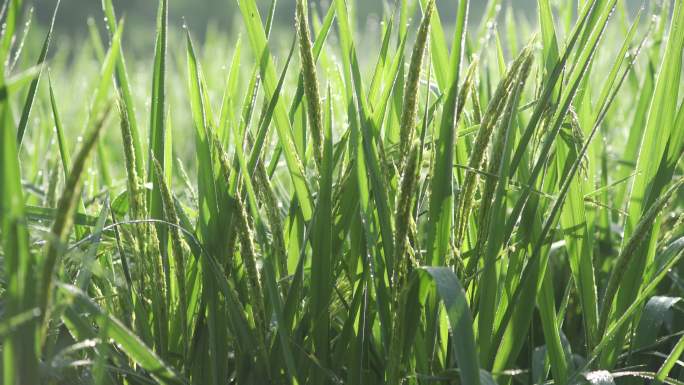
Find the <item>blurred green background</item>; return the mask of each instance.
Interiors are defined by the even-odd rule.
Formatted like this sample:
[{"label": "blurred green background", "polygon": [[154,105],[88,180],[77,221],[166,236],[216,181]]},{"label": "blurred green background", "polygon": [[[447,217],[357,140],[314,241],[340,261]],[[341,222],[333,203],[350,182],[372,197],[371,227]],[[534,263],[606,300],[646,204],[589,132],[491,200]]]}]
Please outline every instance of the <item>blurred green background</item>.
[{"label": "blurred green background", "polygon": [[[184,19],[196,35],[204,35],[210,25],[219,31],[232,32],[239,19],[237,0],[169,0],[169,10],[170,25],[180,27]],[[57,20],[56,34],[78,38],[87,36],[87,21],[89,17],[97,21],[100,26],[102,17],[101,0],[62,0]],[[158,0],[113,0],[119,17],[124,16],[126,20],[127,30],[142,34],[154,28]],[[384,10],[392,9],[396,0],[354,0],[359,30],[363,31],[365,26],[376,24]],[[533,21],[536,17],[536,0],[502,0],[503,7],[514,6],[517,16]],[[278,0],[275,22],[276,26],[289,27],[293,22],[295,0]],[[34,6],[36,18],[43,25],[48,23],[57,0],[36,0],[28,3]],[[449,20],[454,20],[457,0],[438,0],[437,2],[444,24],[449,26]],[[471,5],[470,23],[477,23],[480,19],[488,0],[472,0]],[[310,5],[315,6],[319,13],[324,12],[329,6],[331,0],[309,0]],[[257,0],[263,15],[267,12],[271,0]],[[632,9],[639,4],[657,0],[625,0]],[[578,0],[552,0],[553,3]]]},{"label": "blurred green background", "polygon": [[[200,34],[210,22],[225,30],[230,30],[238,16],[237,0],[169,0],[170,23],[180,26],[184,17],[193,30]],[[100,0],[63,0],[57,20],[57,32],[77,35],[87,33],[86,22],[87,17],[102,18]],[[153,28],[158,0],[114,0],[114,5],[121,16],[125,16],[127,25],[137,28]],[[378,19],[384,8],[391,8],[395,1],[373,0],[356,0],[357,16],[360,28],[364,24]],[[295,0],[278,0],[277,6],[276,25],[287,26],[293,22]],[[39,20],[43,23],[48,22],[56,0],[43,0],[33,3]],[[530,14],[530,18],[534,16],[536,0],[504,0],[504,3],[511,3],[522,12]],[[437,1],[441,14],[446,21],[454,17],[457,1],[453,0]],[[471,1],[471,20],[478,20],[487,2],[486,0]],[[310,4],[316,6],[319,10],[326,10],[331,0],[309,0]],[[264,15],[270,4],[270,0],[257,0]]]}]

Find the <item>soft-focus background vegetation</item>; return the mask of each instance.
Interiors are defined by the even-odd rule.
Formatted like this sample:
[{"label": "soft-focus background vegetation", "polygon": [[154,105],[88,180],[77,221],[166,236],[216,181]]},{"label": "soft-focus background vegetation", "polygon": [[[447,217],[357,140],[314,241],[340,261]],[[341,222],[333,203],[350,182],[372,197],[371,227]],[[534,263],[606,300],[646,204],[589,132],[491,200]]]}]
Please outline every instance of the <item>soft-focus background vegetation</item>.
[{"label": "soft-focus background vegetation", "polygon": [[[199,33],[204,33],[202,26],[214,24],[222,30],[229,31],[240,20],[236,0],[176,0],[169,3],[169,17],[171,26],[180,26],[183,18]],[[98,18],[103,17],[99,0],[64,0],[57,20],[56,33],[83,38],[87,33],[86,20],[90,17]],[[153,31],[155,26],[156,1],[148,0],[118,0],[113,3],[126,19],[128,24],[141,33],[145,30]],[[356,2],[356,12],[360,27],[364,26],[374,29],[373,24],[394,1],[382,0],[364,0]],[[293,23],[295,0],[280,0],[275,21],[276,25],[290,27]],[[530,20],[536,20],[536,0],[508,0],[503,3],[514,4],[520,14],[526,14]],[[51,15],[51,10],[56,0],[42,0],[36,12],[40,22],[47,23]],[[455,19],[455,2],[444,1],[437,5],[445,21]],[[478,23],[487,1],[473,1],[471,5],[471,12],[470,24]],[[319,10],[328,8],[330,0],[314,0],[309,3]],[[632,9],[643,3],[648,4],[651,0],[630,0],[626,1]],[[261,0],[257,1],[264,13],[270,1]],[[570,1],[574,0],[557,0],[553,2]],[[148,33],[143,36],[153,36]]]},{"label": "soft-focus background vegetation", "polygon": [[[176,0],[169,2],[169,16],[170,26],[179,26],[183,17],[200,34],[203,25],[214,23],[224,30],[228,30],[239,21],[239,13],[236,0]],[[79,35],[87,32],[85,21],[89,16],[101,17],[102,13],[99,0],[65,0],[61,7],[61,11],[57,21],[57,32]],[[133,27],[154,30],[154,19],[157,7],[156,1],[148,0],[114,0],[114,5]],[[356,11],[358,19],[362,24],[376,22],[385,8],[394,3],[394,0],[362,0],[356,2]],[[291,26],[293,22],[295,0],[279,0],[275,22],[277,26]],[[456,11],[455,2],[439,2],[438,7],[445,20],[454,20]],[[522,12],[530,12],[533,20],[536,4],[536,0],[509,0]],[[45,22],[49,20],[51,7],[56,0],[41,1],[39,13],[40,19]],[[471,5],[471,16],[481,15],[487,1],[474,1]],[[330,0],[313,0],[309,4],[319,10],[328,8]],[[256,1],[264,14],[271,1],[260,0]],[[479,21],[478,17],[470,19],[472,23]]]}]

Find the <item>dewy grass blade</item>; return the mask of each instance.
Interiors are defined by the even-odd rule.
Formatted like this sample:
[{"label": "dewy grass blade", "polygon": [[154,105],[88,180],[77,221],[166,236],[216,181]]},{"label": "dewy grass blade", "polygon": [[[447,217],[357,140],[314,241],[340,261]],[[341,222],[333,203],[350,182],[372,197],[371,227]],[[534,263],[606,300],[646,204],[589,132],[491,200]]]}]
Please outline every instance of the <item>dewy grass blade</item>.
[{"label": "dewy grass blade", "polygon": [[[429,209],[429,220],[427,228],[427,260],[430,265],[443,265],[447,259],[447,251],[451,242],[452,235],[454,193],[453,188],[454,178],[453,174],[454,152],[457,134],[458,120],[457,104],[461,62],[463,56],[466,33],[466,28],[469,5],[469,0],[460,0],[459,4],[454,45],[449,67],[448,84],[437,140],[434,168],[431,186],[431,193]],[[432,50],[433,56],[436,52],[434,46]],[[438,70],[435,75],[440,75]]]},{"label": "dewy grass blade", "polygon": [[[464,290],[455,274],[448,267],[424,267],[414,272],[412,287],[413,292],[409,297],[411,301],[418,301],[423,306],[426,301],[427,291],[432,284],[435,289],[447,312],[449,322],[453,336],[452,343],[459,369],[459,373],[462,383],[480,385],[480,368],[472,326],[473,321]],[[415,323],[415,317],[419,317],[419,312],[415,311],[406,316],[414,318]],[[410,308],[417,309],[415,305]]]},{"label": "dewy grass blade", "polygon": [[50,97],[50,102],[57,139],[60,154],[60,158],[62,162],[62,167],[65,178],[68,177],[71,164],[71,158],[69,149],[64,137],[64,130],[57,104],[50,74],[48,72],[48,78]]},{"label": "dewy grass blade", "polygon": [[386,84],[381,94],[378,95],[378,99],[371,99],[372,105],[376,106],[373,115],[373,123],[375,127],[381,127],[383,124],[383,120],[386,116],[388,103],[393,92],[398,85],[399,76],[401,75],[401,69],[403,65],[405,42],[406,44],[406,39],[402,39],[396,52],[392,60],[391,66],[388,69],[388,76],[391,80],[390,84]]},{"label": "dewy grass blade", "polygon": [[373,74],[370,86],[368,92],[368,100],[375,100],[378,96],[380,90],[380,86],[387,63],[388,54],[394,21],[392,16],[388,22],[383,22],[383,29],[384,29],[381,47],[377,62],[373,71]]},{"label": "dewy grass blade", "polygon": [[21,35],[15,35],[14,37],[15,41],[13,43],[14,47],[14,52],[12,58],[6,62],[6,71],[9,73],[13,72],[16,66],[22,55],[27,38],[31,28],[34,17],[34,7],[30,6],[25,14],[24,28],[22,30]]},{"label": "dewy grass blade", "polygon": [[117,27],[117,32],[114,36],[110,47],[102,65],[99,76],[99,81],[95,90],[93,98],[90,105],[89,116],[89,120],[94,120],[100,117],[106,109],[110,108],[107,102],[110,89],[110,84],[116,62],[118,59],[120,52],[122,34],[124,29],[122,20]]},{"label": "dewy grass blade", "polygon": [[[1,124],[0,145],[0,220],[1,221],[5,287],[7,291],[3,296],[5,300],[3,320],[10,320],[35,306],[35,288],[30,283],[32,277],[30,275],[35,266],[36,261],[29,248],[29,238],[24,213],[24,193],[21,182],[21,175],[15,131],[9,101],[6,94],[0,104],[0,120]],[[3,382],[7,384],[30,383],[38,383],[38,377],[35,369],[39,363],[35,348],[35,323],[32,322],[24,325],[15,332],[3,337]]]},{"label": "dewy grass blade", "polygon": [[2,32],[0,36],[0,63],[2,63],[2,71],[0,71],[0,84],[5,84],[6,77],[8,74],[7,67],[9,63],[10,55],[16,29],[19,22],[22,3],[22,0],[9,0],[4,3],[3,7],[3,11],[6,11],[5,18],[3,21]]},{"label": "dewy grass blade", "polygon": [[[148,212],[144,214],[154,219],[164,219],[162,188],[159,182],[154,176],[154,161],[159,162],[162,170],[161,175],[166,175],[167,170],[166,157],[166,153],[172,150],[165,147],[169,134],[166,130],[166,76],[168,13],[168,0],[160,0],[158,10],[154,65],[152,77],[152,85],[149,136],[147,181],[152,183],[152,189],[147,191],[146,206]],[[165,226],[157,225],[154,232],[159,241],[159,255],[155,255],[157,251],[153,246],[151,255],[145,256],[153,258],[156,272],[154,280],[161,288],[165,287],[169,280],[168,230]],[[167,312],[170,306],[168,297],[162,299],[167,303],[155,305],[160,307],[160,311]],[[167,330],[166,325],[160,325],[160,330]],[[156,314],[156,319],[162,318],[161,314]]]},{"label": "dewy grass blade", "polygon": [[282,94],[283,87],[294,50],[294,40],[293,43],[280,76],[278,84],[276,89],[260,117],[257,135],[252,144],[253,149],[249,156],[248,165],[249,175],[253,174],[255,168],[260,158],[263,154],[263,148],[266,137],[268,133],[268,129],[272,121],[274,110]]},{"label": "dewy grass blade", "polygon": [[237,91],[240,66],[242,41],[241,36],[239,36],[236,43],[225,87],[219,117],[218,135],[223,143],[227,143],[229,140],[229,131],[227,127],[230,124],[234,124],[235,116],[234,111],[238,90]]},{"label": "dewy grass blade", "polygon": [[654,384],[659,385],[663,384],[670,372],[678,362],[679,358],[684,354],[684,335],[679,340],[662,365],[658,371],[655,378]]},{"label": "dewy grass blade", "polygon": [[201,93],[200,70],[195,51],[189,32],[186,29],[186,45],[188,68],[188,86],[190,97],[192,115],[195,127],[196,148],[198,167],[198,172],[199,220],[200,233],[206,241],[214,242],[216,237],[211,226],[215,220],[211,217],[219,212],[214,181],[213,162],[211,158],[212,146],[208,134],[210,127]]},{"label": "dewy grass blade", "polygon": [[[150,157],[148,175],[147,179],[152,181],[154,168],[152,159],[157,159],[160,163],[163,171],[165,169],[164,158],[165,131],[166,101],[166,93],[165,86],[166,72],[168,9],[168,0],[159,0],[158,20],[156,39],[151,102],[149,143]],[[153,218],[160,219],[162,215],[162,209],[160,188],[155,184],[149,197],[148,196],[150,213]]]},{"label": "dewy grass blade", "polygon": [[[303,216],[307,220],[311,219],[313,208],[312,200],[309,187],[304,174],[303,164],[296,152],[292,135],[291,126],[283,102],[278,102],[274,114],[276,126],[286,161]],[[246,0],[238,2],[248,33],[251,45],[256,57],[259,58],[261,76],[266,90],[269,94],[273,94],[277,85],[276,75],[271,55],[268,48],[265,32],[254,0]]]},{"label": "dewy grass blade", "polygon": [[90,41],[93,47],[93,49],[98,60],[102,61],[105,56],[105,49],[102,40],[100,36],[100,32],[94,18],[90,17],[87,22]]},{"label": "dewy grass blade", "polygon": [[559,59],[559,52],[556,34],[551,7],[549,0],[539,0],[538,3],[540,26],[541,26],[543,47],[543,61],[547,76],[550,76]]},{"label": "dewy grass blade", "polygon": [[560,384],[566,384],[568,376],[569,358],[563,348],[560,334],[561,332],[556,312],[555,300],[553,294],[553,288],[551,276],[552,272],[548,271],[548,265],[546,265],[547,272],[540,272],[544,275],[541,287],[538,294],[537,305],[541,320],[542,328],[546,343],[546,348],[551,371],[553,375],[554,382]]},{"label": "dewy grass blade", "polygon": [[53,30],[56,17],[60,4],[60,0],[58,0],[55,7],[45,40],[44,40],[42,48],[36,65],[40,67],[40,71],[36,77],[31,83],[24,105],[19,123],[17,135],[17,141],[20,148],[24,135],[28,122],[29,117],[33,106],[37,90],[43,69],[43,65],[46,59],[53,33]]},{"label": "dewy grass blade", "polygon": [[[123,52],[119,52],[118,59],[116,65],[116,78],[117,86],[120,90],[129,119],[133,145],[135,150],[136,167],[138,175],[144,175],[144,155],[138,126],[133,97],[132,88],[127,71],[125,59]],[[117,34],[117,20],[111,0],[102,0],[102,6],[111,39]]]}]

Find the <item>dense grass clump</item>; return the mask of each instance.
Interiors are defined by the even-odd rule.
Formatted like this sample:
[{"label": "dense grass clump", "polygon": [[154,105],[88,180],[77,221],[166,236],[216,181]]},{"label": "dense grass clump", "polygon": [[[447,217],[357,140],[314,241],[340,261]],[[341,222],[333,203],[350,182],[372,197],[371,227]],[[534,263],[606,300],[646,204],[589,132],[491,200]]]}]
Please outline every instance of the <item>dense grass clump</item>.
[{"label": "dense grass clump", "polygon": [[[380,36],[360,35],[354,27],[354,0],[333,0],[328,7],[296,0],[289,28],[274,26],[275,0],[262,18],[255,0],[236,1],[242,20],[240,37],[209,34],[202,46],[196,44],[187,26],[181,29],[168,22],[168,0],[159,0],[156,36],[133,36],[153,42],[154,53],[144,58],[126,57],[127,29],[110,0],[102,0],[105,37],[91,21],[91,36],[71,58],[53,44],[51,25],[40,49],[22,48],[37,33],[17,28],[25,21],[22,0],[6,0],[2,15],[0,91],[0,330],[3,384],[452,384],[684,384],[684,318],[684,104],[683,99],[684,0],[658,1],[634,12],[620,0],[538,1],[537,19],[527,21],[510,1],[490,0],[480,23],[469,20],[470,1],[405,0],[388,3]],[[455,7],[455,21],[440,17],[446,7]],[[229,58],[220,47],[233,47]]]}]

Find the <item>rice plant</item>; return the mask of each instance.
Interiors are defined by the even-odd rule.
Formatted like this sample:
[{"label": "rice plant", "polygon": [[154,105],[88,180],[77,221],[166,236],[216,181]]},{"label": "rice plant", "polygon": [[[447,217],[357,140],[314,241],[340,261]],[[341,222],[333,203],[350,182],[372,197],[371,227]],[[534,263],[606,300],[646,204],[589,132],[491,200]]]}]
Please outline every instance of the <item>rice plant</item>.
[{"label": "rice plant", "polygon": [[[89,22],[90,36],[72,51],[53,42],[57,3],[46,33],[31,27],[28,7],[23,0],[6,0],[0,14],[0,130],[0,330],[3,384],[202,384],[533,384],[684,384],[684,69],[684,0],[652,1],[635,10],[624,0],[537,1],[536,15],[524,15],[514,1],[488,0],[481,20],[471,14],[471,1],[409,0],[387,2],[377,37],[357,29],[356,0],[259,5],[256,0],[227,2],[241,17],[235,34],[207,35],[200,44],[194,26],[169,22],[169,0],[159,0],[154,37],[131,33],[112,0],[102,0],[102,14]],[[129,39],[148,41],[154,50],[146,58],[128,49]],[[288,26],[274,24],[276,12],[290,12]],[[43,44],[23,46],[39,36]]]}]

